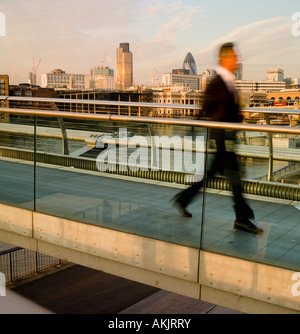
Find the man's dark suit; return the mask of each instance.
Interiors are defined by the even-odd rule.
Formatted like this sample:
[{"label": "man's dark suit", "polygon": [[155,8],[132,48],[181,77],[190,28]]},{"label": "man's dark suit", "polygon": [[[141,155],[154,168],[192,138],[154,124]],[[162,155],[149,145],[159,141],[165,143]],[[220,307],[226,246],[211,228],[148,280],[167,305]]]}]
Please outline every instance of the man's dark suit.
[{"label": "man's dark suit", "polygon": [[[238,161],[233,149],[226,149],[225,144],[225,139],[229,147],[234,147],[235,136],[235,132],[231,130],[215,129],[211,131],[211,138],[215,139],[217,149],[212,163],[207,172],[207,179],[211,178],[218,172],[229,178],[232,188],[236,218],[253,218],[254,215],[252,210],[246,203],[243,197],[241,189],[240,171]],[[221,76],[217,75],[208,86],[204,96],[203,109],[205,116],[214,121],[229,122],[241,122],[242,118],[240,113],[240,109],[235,91],[228,89]],[[176,200],[182,208],[186,208],[193,198],[204,184],[204,181],[202,180],[183,191],[176,196]]]}]

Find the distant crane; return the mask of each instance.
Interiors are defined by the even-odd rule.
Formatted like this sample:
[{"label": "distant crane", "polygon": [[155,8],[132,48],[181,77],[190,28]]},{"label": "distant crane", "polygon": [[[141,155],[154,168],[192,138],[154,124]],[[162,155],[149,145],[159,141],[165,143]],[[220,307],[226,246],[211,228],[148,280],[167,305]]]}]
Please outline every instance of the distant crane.
[{"label": "distant crane", "polygon": [[99,53],[98,55],[100,59],[101,64],[101,68],[105,67],[104,66],[104,59]]},{"label": "distant crane", "polygon": [[158,81],[157,75],[157,71],[152,71],[145,59],[141,50],[137,45],[135,45],[142,58],[145,65],[149,73],[151,80],[152,84],[156,84]]},{"label": "distant crane", "polygon": [[34,62],[34,57],[33,59],[33,73],[35,73],[36,75],[36,73],[41,61],[41,59],[39,60],[37,65],[35,67]]},{"label": "distant crane", "polygon": [[36,76],[37,70],[40,64],[41,60],[41,59],[39,60],[37,65],[35,67],[34,57],[33,59],[33,65],[32,72],[29,73],[29,81],[31,85],[36,85]]},{"label": "distant crane", "polygon": [[111,59],[106,51],[105,50],[105,55],[110,63],[113,69],[117,79],[117,85],[119,86],[121,83],[122,82],[120,74],[117,72],[115,67]]}]

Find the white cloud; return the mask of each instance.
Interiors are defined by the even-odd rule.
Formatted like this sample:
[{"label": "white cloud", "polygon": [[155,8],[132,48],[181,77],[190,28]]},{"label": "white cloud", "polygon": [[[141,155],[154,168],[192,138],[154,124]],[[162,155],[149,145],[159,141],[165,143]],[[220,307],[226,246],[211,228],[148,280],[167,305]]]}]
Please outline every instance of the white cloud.
[{"label": "white cloud", "polygon": [[[151,67],[158,70],[160,75],[171,70],[169,64],[172,63],[171,59],[181,51],[179,40],[187,34],[187,30],[193,25],[193,20],[198,19],[203,15],[200,6],[192,6],[181,1],[172,2],[171,6],[165,1],[154,1],[154,3],[150,6],[141,10],[140,22],[155,22],[154,29],[148,29],[146,34],[147,38],[143,39],[144,34],[142,30],[139,37],[140,41],[138,43],[147,62],[147,65],[138,62],[142,62],[142,58],[137,55],[136,58],[136,63],[142,75],[136,77],[136,80],[139,84],[143,82],[143,76],[147,75],[147,66]],[[176,66],[177,67],[182,65],[183,58]]]},{"label": "white cloud", "polygon": [[[300,46],[299,42],[291,33],[291,28],[292,24],[289,18],[285,17],[277,17],[266,20],[263,20],[245,25],[218,39],[213,41],[205,48],[195,53],[194,56],[198,67],[215,66],[217,63],[217,50],[222,43],[230,41],[236,42],[244,67],[247,74],[247,65],[249,70],[251,69],[252,75],[248,74],[253,79],[259,75],[262,80],[265,76],[265,70],[270,67],[275,67],[284,59],[288,57],[292,60],[293,64],[285,64],[289,67],[298,64],[298,57],[300,50]],[[263,72],[252,72],[254,67]],[[300,75],[298,70],[298,77]]]},{"label": "white cloud", "polygon": [[180,36],[184,35],[185,31],[189,28],[194,18],[202,13],[200,6],[195,6],[185,5],[180,2],[174,2],[171,7],[165,3],[161,1],[155,3],[153,7],[148,7],[147,9],[143,9],[144,15],[140,18],[144,21],[148,22],[152,20],[155,13],[154,21],[158,23],[152,31],[152,36],[142,41],[144,45],[153,48],[154,47],[166,49],[166,47],[160,43],[164,43],[171,47],[176,47],[176,39]]}]

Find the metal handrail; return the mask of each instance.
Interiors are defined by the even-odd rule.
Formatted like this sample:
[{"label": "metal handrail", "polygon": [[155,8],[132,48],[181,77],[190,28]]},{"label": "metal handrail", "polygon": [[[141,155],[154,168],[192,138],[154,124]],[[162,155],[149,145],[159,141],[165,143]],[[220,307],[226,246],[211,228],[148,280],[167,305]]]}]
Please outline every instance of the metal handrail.
[{"label": "metal handrail", "polygon": [[241,131],[253,131],[277,133],[283,133],[296,134],[300,135],[300,128],[298,127],[271,125],[238,123],[222,122],[202,120],[177,119],[173,118],[150,117],[142,116],[129,116],[121,115],[99,114],[82,113],[59,111],[11,108],[0,107],[0,112],[5,113],[30,115],[33,116],[43,116],[54,117],[71,118],[93,120],[100,120],[126,122],[158,124],[184,126],[201,127],[219,129],[225,129]]},{"label": "metal handrail", "polygon": [[51,98],[29,97],[3,96],[0,96],[0,100],[3,100],[7,101],[11,100],[16,101],[23,101],[42,102],[63,103],[82,104],[105,105],[117,106],[136,107],[160,108],[166,108],[187,109],[202,109],[201,105],[183,104],[177,104],[155,103],[142,102],[126,101],[122,101],[100,100],[74,99],[56,98]]},{"label": "metal handrail", "polygon": [[[178,119],[157,117],[137,116],[132,116],[90,113],[67,112],[57,110],[53,111],[2,107],[0,111],[4,113],[23,114],[35,116],[45,116],[61,118],[69,118],[97,120],[103,120],[119,122],[130,122],[152,124],[176,125],[197,127],[201,127],[217,129],[227,129],[239,131],[252,131],[267,132],[269,145],[269,165],[268,180],[272,180],[273,168],[273,152],[272,133],[280,133],[300,135],[300,127],[270,125],[269,114],[300,115],[300,110],[298,109],[256,108],[245,108],[241,110],[244,112],[259,113],[263,113],[266,120],[267,125],[259,124],[229,123],[201,120]],[[52,104],[59,103],[69,103],[120,106],[134,107],[163,108],[190,109],[202,109],[201,105],[172,104],[154,103],[98,100],[74,99],[52,98],[28,97],[0,96],[0,100],[8,101],[12,100],[17,101],[47,102]]]},{"label": "metal handrail", "polygon": [[[264,132],[268,134],[269,146],[269,162],[268,181],[272,181],[273,160],[272,133],[279,133],[300,135],[300,128],[298,127],[272,125],[268,124],[253,124],[220,122],[205,120],[197,120],[169,118],[138,116],[115,115],[100,113],[72,112],[55,110],[44,110],[36,109],[0,107],[0,112],[19,115],[34,116],[34,135],[36,144],[36,121],[38,116],[43,116],[63,119],[64,118],[69,118],[85,120],[121,122],[131,122],[137,124],[139,123],[146,124],[151,127],[152,124],[157,124],[181,126],[198,127],[218,129],[227,129],[239,131],[253,131]],[[56,102],[63,103],[67,102],[76,103],[84,103],[82,102],[101,104],[123,106],[128,105],[141,107],[144,103],[132,102],[93,100],[67,100],[63,99],[11,97],[0,96],[0,100],[17,100],[30,101],[49,102],[53,106]],[[295,110],[277,109],[252,108],[244,110],[254,112],[263,112],[267,121],[269,114],[274,112],[281,113],[286,113],[299,115],[300,110]],[[200,108],[200,106],[190,105],[173,105],[163,104],[167,108],[171,107],[178,108],[181,106],[188,108]],[[34,150],[34,165],[36,170],[37,154],[35,145]],[[147,106],[156,107],[160,107],[161,104],[146,103]],[[181,176],[171,174],[169,178],[177,178]],[[298,186],[296,196],[293,192],[293,198],[300,198],[298,195]],[[271,182],[269,187],[273,188]],[[149,177],[147,176],[137,176],[138,177]],[[223,180],[219,181],[223,184]],[[288,192],[291,190],[288,188]]]},{"label": "metal handrail", "polygon": [[[54,98],[32,97],[6,96],[0,96],[0,100],[11,101],[23,101],[42,102],[63,103],[82,104],[105,105],[117,106],[138,107],[157,108],[180,109],[193,109],[202,110],[202,105],[184,104],[178,104],[156,103],[141,102],[127,101],[121,101],[99,100],[75,99]],[[276,108],[268,107],[264,108],[254,107],[246,107],[241,110],[244,112],[262,113],[271,114],[277,114],[300,115],[300,109],[294,109]]]}]

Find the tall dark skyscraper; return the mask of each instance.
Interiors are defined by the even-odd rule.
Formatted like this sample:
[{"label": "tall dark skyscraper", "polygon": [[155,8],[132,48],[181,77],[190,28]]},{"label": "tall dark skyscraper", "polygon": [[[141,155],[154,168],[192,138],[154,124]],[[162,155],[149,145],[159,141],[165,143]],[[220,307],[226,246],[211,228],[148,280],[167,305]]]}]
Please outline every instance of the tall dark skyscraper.
[{"label": "tall dark skyscraper", "polygon": [[120,47],[117,50],[117,88],[120,89],[125,89],[131,87],[133,84],[133,57],[132,52],[129,51],[129,43],[120,43]]}]

